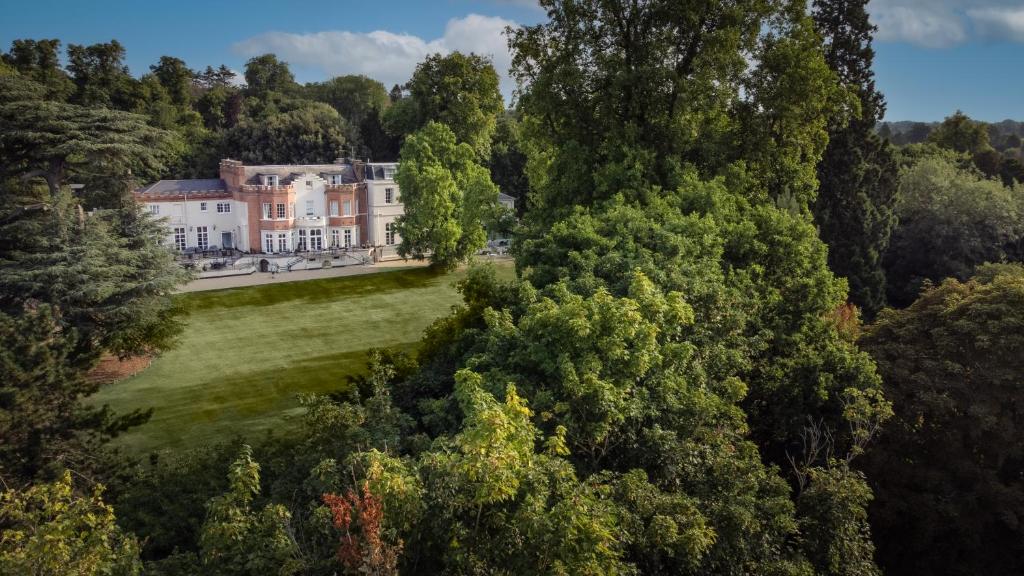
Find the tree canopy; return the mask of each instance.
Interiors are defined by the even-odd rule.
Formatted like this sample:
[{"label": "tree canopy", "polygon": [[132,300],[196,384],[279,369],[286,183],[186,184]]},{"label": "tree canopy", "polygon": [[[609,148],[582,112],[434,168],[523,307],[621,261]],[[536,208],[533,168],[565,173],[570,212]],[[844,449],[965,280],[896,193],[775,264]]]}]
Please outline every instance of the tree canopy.
[{"label": "tree canopy", "polygon": [[870,513],[879,549],[879,559],[887,574],[951,575],[1019,573],[1024,567],[1024,529],[1018,519],[1024,516],[1024,412],[1019,403],[1024,387],[1024,268],[1019,265],[988,265],[967,280],[950,279],[924,290],[916,301],[904,310],[884,310],[876,323],[866,329],[862,342],[877,362],[896,413],[864,463],[877,497]]},{"label": "tree canopy", "polygon": [[487,169],[479,164],[474,150],[467,143],[458,143],[455,134],[444,124],[430,122],[421,130],[407,137],[401,151],[402,162],[396,177],[405,209],[396,222],[401,241],[398,254],[423,259],[429,251],[431,262],[442,267],[452,267],[465,260],[485,245],[486,239],[483,223],[487,216],[496,210],[498,190],[491,180]]}]

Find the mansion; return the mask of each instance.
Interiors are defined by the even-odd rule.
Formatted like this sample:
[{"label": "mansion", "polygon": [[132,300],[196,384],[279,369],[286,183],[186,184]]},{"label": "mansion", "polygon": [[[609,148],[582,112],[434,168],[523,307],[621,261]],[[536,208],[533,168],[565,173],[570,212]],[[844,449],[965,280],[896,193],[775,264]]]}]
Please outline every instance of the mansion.
[{"label": "mansion", "polygon": [[335,248],[382,247],[397,245],[401,240],[394,230],[394,221],[403,211],[398,188],[394,180],[397,163],[366,163],[356,160],[340,159],[332,164],[302,165],[247,165],[235,160],[221,160],[220,179],[161,180],[135,192],[135,198],[154,216],[165,219],[168,232],[167,243],[179,252],[233,249],[252,253],[279,254]]}]

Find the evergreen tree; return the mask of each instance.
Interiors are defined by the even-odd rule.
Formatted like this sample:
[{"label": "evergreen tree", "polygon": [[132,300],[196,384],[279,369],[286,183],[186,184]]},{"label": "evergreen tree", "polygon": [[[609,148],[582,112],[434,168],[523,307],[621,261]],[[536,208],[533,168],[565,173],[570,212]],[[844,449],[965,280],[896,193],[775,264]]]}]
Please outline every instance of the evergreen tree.
[{"label": "evergreen tree", "polygon": [[872,317],[885,303],[885,275],[881,263],[894,225],[898,185],[898,168],[892,147],[876,134],[876,125],[884,115],[885,105],[883,97],[876,89],[872,66],[874,55],[870,40],[876,28],[869,21],[865,0],[815,0],[813,12],[817,28],[824,38],[826,60],[856,100],[852,117],[840,116],[832,120],[829,127],[829,144],[818,166],[819,191],[813,210],[822,240],[829,245],[829,266],[838,275],[848,279],[850,300]]}]

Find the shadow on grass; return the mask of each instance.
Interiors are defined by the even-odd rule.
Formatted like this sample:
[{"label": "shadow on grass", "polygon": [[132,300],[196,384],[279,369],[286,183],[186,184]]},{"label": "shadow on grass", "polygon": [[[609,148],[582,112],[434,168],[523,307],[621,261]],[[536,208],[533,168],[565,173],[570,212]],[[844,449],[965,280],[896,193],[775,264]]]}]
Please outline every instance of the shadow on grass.
[{"label": "shadow on grass", "polygon": [[[333,300],[338,298],[368,295],[382,295],[395,292],[429,288],[437,285],[451,275],[442,271],[429,267],[372,273],[368,274],[291,282],[184,294],[179,296],[187,310],[194,312],[213,308],[222,309],[271,305],[300,300],[310,304]],[[458,279],[462,275],[456,275],[454,279]]]},{"label": "shadow on grass", "polygon": [[[279,434],[288,434],[299,426],[303,412],[297,397],[303,393],[332,394],[342,399],[350,397],[354,389],[350,378],[368,373],[369,349],[316,356],[287,369],[252,370],[227,378],[179,391],[175,394],[161,397],[152,418],[147,424],[128,431],[114,442],[135,455],[157,450],[190,448],[236,436],[254,440],[269,431]],[[388,347],[405,351],[412,351],[418,342],[407,342]]]}]

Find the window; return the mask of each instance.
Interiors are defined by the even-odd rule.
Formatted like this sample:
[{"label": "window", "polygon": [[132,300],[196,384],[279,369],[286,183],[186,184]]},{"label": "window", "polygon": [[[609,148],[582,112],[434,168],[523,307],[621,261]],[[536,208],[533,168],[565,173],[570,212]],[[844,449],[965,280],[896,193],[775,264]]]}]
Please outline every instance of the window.
[{"label": "window", "polygon": [[173,231],[174,233],[174,243],[175,249],[179,251],[183,251],[186,247],[186,232],[184,227],[175,227]]},{"label": "window", "polygon": [[277,175],[265,175],[263,177],[264,181],[264,185],[269,186],[277,186],[279,181]]},{"label": "window", "polygon": [[158,204],[149,204],[148,207],[150,214],[157,215],[160,213],[160,208]]},{"label": "window", "polygon": [[323,249],[323,230],[319,229],[310,229],[309,232],[310,249],[318,251]]},{"label": "window", "polygon": [[279,203],[276,205],[277,215],[277,219],[286,219],[286,205],[283,203]]},{"label": "window", "polygon": [[272,218],[271,209],[272,204],[268,203],[263,203],[262,205],[263,219],[268,220]]},{"label": "window", "polygon": [[273,234],[265,233],[264,236],[265,245],[264,246],[266,253],[273,253]]},{"label": "window", "polygon": [[394,192],[393,188],[385,188],[385,204],[392,204],[394,201]]},{"label": "window", "polygon": [[196,228],[197,234],[197,245],[201,250],[205,250],[209,247],[208,238],[208,228],[205,226],[200,226]]},{"label": "window", "polygon": [[298,251],[302,251],[306,250],[306,246],[307,246],[306,242],[307,232],[305,229],[301,229],[298,231],[299,237],[297,249]]},{"label": "window", "polygon": [[200,205],[200,211],[205,212],[207,211],[207,202],[201,202]]},{"label": "window", "polygon": [[288,252],[288,235],[285,233],[279,233],[277,238],[278,240],[278,252]]},{"label": "window", "polygon": [[335,229],[331,229],[331,247],[335,247],[335,248],[339,246],[339,230]]},{"label": "window", "polygon": [[226,202],[222,203],[217,203],[217,213],[231,213],[231,204]]},{"label": "window", "polygon": [[351,200],[345,200],[343,203],[343,214],[346,216],[352,216],[352,205]]},{"label": "window", "polygon": [[314,216],[314,200],[307,200],[305,203],[305,212],[306,216]]},{"label": "window", "polygon": [[338,216],[339,214],[338,207],[339,209],[338,202],[339,201],[331,201],[330,204],[330,215],[333,216]]},{"label": "window", "polygon": [[346,248],[352,246],[352,229],[344,229],[344,245]]},{"label": "window", "polygon": [[306,187],[311,187],[313,186],[313,182],[310,180],[306,180],[305,183]]},{"label": "window", "polygon": [[392,223],[387,223],[385,226],[385,244],[390,246],[395,244],[395,225]]},{"label": "window", "polygon": [[384,179],[393,180],[395,174],[397,170],[395,167],[384,167]]},{"label": "window", "polygon": [[294,202],[290,204],[290,208],[289,217],[290,217],[294,218],[296,213],[296,207]]},{"label": "window", "polygon": [[338,185],[342,184],[342,175],[336,174],[332,175],[330,175],[330,184],[334,185]]}]

